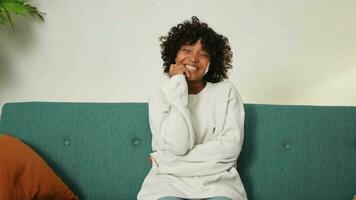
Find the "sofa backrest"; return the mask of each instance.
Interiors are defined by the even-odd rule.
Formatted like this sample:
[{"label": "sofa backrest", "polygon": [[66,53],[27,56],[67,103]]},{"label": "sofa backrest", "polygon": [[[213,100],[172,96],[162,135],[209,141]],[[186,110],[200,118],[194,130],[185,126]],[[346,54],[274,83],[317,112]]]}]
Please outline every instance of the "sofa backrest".
[{"label": "sofa backrest", "polygon": [[[148,120],[148,108],[147,103],[73,103],[51,102],[6,103],[2,110],[0,124],[0,133],[9,133],[21,139],[39,153],[72,190],[83,199],[135,199],[143,180],[151,167],[147,159],[151,149],[151,135]],[[284,199],[295,200],[321,199],[325,200],[346,199],[351,199],[356,192],[356,107],[296,106],[245,104],[246,115],[245,126],[245,140],[243,150],[237,163],[238,169],[250,200],[280,200]]]}]

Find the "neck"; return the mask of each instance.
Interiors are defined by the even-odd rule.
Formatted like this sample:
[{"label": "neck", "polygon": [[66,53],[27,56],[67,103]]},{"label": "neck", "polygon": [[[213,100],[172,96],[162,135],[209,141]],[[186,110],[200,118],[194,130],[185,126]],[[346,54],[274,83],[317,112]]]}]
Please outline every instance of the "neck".
[{"label": "neck", "polygon": [[197,82],[191,81],[186,82],[188,83],[188,94],[197,94],[206,86],[206,82],[204,81],[199,81]]}]

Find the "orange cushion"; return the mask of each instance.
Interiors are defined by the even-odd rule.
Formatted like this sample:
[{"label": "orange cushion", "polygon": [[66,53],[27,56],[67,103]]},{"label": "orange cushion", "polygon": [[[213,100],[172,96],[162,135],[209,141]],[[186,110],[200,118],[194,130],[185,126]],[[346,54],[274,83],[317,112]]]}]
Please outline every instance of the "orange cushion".
[{"label": "orange cushion", "polygon": [[40,200],[44,199],[78,200],[79,198],[73,194],[65,184],[54,172],[41,157],[28,146],[15,137],[7,135],[0,135],[0,200],[35,199]]}]

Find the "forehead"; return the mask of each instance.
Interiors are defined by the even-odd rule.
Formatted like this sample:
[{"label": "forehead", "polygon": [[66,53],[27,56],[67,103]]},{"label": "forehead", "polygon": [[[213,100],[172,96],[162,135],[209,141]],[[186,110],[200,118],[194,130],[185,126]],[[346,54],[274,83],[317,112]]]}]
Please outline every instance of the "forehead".
[{"label": "forehead", "polygon": [[189,46],[200,46],[202,50],[207,51],[206,47],[204,45],[201,39],[199,39],[195,41],[194,40],[190,41],[183,42],[180,47],[180,48],[186,46],[184,47]]}]

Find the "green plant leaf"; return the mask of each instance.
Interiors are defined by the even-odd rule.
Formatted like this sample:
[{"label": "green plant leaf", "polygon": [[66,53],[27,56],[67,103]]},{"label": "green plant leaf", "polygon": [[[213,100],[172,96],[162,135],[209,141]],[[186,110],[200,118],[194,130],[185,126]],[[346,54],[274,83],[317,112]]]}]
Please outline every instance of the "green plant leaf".
[{"label": "green plant leaf", "polygon": [[27,0],[0,0],[0,25],[3,25],[9,22],[14,30],[14,28],[12,20],[12,15],[19,15],[24,16],[29,15],[37,17],[43,21],[45,21],[43,17],[44,13],[40,12],[36,7],[30,5]]},{"label": "green plant leaf", "polygon": [[2,4],[3,8],[9,12],[11,14],[21,15],[25,15],[29,14],[30,11],[28,9],[23,3],[24,2],[16,1],[3,1]]},{"label": "green plant leaf", "polygon": [[6,18],[5,11],[2,7],[1,2],[0,4],[0,24],[2,24],[6,23]]},{"label": "green plant leaf", "polygon": [[0,12],[0,25],[2,25],[6,23],[7,21],[5,16]]},{"label": "green plant leaf", "polygon": [[14,31],[14,27],[11,16],[9,12],[6,12],[6,15],[7,19],[11,26]]},{"label": "green plant leaf", "polygon": [[32,6],[28,4],[24,4],[24,7],[29,11],[27,12],[31,15],[39,18],[43,21],[44,21],[44,19],[42,15],[43,15],[45,14],[39,11],[38,10],[37,8]]}]

